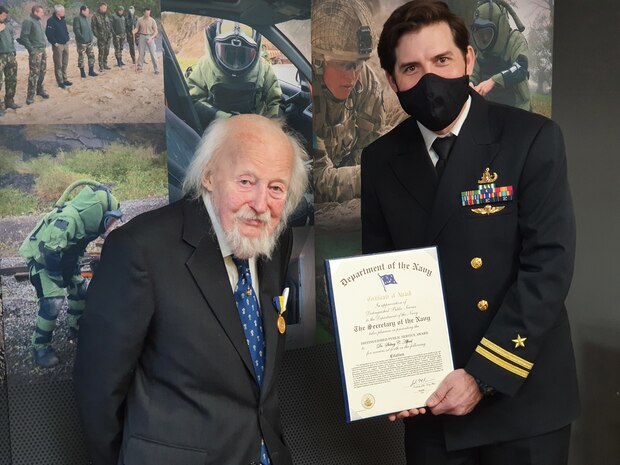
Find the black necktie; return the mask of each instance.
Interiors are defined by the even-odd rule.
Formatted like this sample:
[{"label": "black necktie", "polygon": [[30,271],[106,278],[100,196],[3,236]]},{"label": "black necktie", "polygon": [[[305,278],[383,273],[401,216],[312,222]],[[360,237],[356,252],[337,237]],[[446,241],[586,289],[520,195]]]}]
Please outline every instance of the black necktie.
[{"label": "black necktie", "polygon": [[445,169],[446,164],[452,147],[455,141],[456,137],[452,135],[445,137],[438,137],[433,141],[432,147],[438,157],[438,160],[435,166],[437,171],[438,179],[440,179]]}]

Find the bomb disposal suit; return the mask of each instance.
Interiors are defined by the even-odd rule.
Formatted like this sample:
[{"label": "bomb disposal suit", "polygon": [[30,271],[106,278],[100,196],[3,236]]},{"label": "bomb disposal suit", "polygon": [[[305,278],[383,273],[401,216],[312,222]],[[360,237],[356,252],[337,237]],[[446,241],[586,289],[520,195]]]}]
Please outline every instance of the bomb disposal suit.
[{"label": "bomb disposal suit", "polygon": [[[489,100],[527,110],[531,110],[528,67],[529,59],[529,51],[528,44],[522,32],[525,28],[511,6],[500,0],[483,2],[475,11],[473,23],[471,29],[476,55],[475,67],[470,79],[473,84],[477,85],[484,81],[491,79],[495,84],[492,89],[485,97]],[[509,14],[513,17],[518,29],[511,29],[509,21]]]},{"label": "bomb disposal suit", "polygon": [[[115,222],[122,217],[119,201],[113,196],[108,188],[94,181],[77,181],[67,188],[51,212],[44,216],[24,241],[19,250],[28,263],[31,284],[35,287],[39,303],[39,308],[32,340],[33,360],[42,367],[52,367],[59,362],[51,346],[52,338],[59,312],[64,303],[65,293],[68,301],[67,321],[70,340],[78,336],[79,320],[85,308],[86,283],[80,272],[79,263],[88,244],[99,236],[107,233]],[[69,196],[73,190],[80,186],[84,186],[74,198],[68,201]]]},{"label": "bomb disposal suit", "polygon": [[202,124],[205,126],[215,119],[229,117],[234,114],[245,114],[250,113],[259,114],[269,117],[279,116],[282,93],[276,76],[270,63],[260,56],[261,35],[251,28],[240,23],[226,20],[219,20],[208,26],[205,31],[207,38],[206,52],[193,69],[187,78],[189,90]]}]

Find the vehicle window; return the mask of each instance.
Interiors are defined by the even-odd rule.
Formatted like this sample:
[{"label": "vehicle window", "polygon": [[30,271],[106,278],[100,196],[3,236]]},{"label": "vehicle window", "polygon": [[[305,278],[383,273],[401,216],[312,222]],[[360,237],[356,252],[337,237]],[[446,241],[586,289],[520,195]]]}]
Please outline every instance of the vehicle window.
[{"label": "vehicle window", "polygon": [[[311,62],[311,30],[310,19],[305,20],[292,20],[277,24],[276,26],[301,53],[305,57],[308,62]],[[289,81],[283,77],[282,79],[293,84],[295,81]]]}]

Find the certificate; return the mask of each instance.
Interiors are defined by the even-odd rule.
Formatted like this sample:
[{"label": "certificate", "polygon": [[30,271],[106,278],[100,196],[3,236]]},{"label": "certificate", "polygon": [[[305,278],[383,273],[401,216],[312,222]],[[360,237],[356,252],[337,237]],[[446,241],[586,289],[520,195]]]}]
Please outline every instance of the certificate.
[{"label": "certificate", "polygon": [[436,247],[329,260],[325,261],[327,284],[335,331],[344,394],[346,417],[349,422],[423,406],[426,400],[446,375],[453,370],[453,366],[437,251]]}]

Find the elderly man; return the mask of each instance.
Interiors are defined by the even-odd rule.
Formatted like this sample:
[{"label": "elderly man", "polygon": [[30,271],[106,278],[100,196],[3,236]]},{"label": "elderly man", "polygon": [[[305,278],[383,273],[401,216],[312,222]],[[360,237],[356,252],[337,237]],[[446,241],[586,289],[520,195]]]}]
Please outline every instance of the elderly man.
[{"label": "elderly man", "polygon": [[571,425],[579,410],[575,364],[565,300],[571,281],[575,249],[575,223],[567,177],[567,168],[561,131],[555,122],[523,110],[487,102],[470,87],[468,76],[474,68],[474,54],[465,24],[443,2],[415,0],[398,7],[385,22],[377,50],[389,83],[410,118],[363,150],[361,168],[362,186],[361,209],[363,252],[374,253],[435,245],[439,250],[455,370],[449,373],[427,400],[425,408],[404,411],[391,416],[405,418],[405,444],[408,463],[419,465],[566,465]]},{"label": "elderly man", "polygon": [[27,49],[29,56],[29,73],[26,104],[31,105],[34,101],[35,93],[45,99],[49,99],[49,95],[44,88],[44,80],[46,72],[47,62],[45,35],[44,29],[41,20],[44,14],[43,6],[39,5],[34,5],[31,10],[31,15],[23,21],[20,36],[17,41]]},{"label": "elderly man", "polygon": [[69,35],[65,19],[65,7],[59,4],[54,6],[54,14],[48,19],[46,29],[46,36],[52,47],[52,54],[54,65],[55,75],[58,86],[62,89],[72,85],[72,82],[67,79],[67,69],[69,57]]},{"label": "elderly man", "polygon": [[163,465],[216,463],[220,465],[258,464],[291,465],[291,456],[282,440],[277,393],[277,379],[284,346],[284,328],[279,324],[274,298],[283,295],[284,280],[293,238],[285,221],[301,198],[307,185],[306,154],[296,140],[284,132],[279,122],[256,115],[241,115],[214,122],[206,131],[188,171],[184,186],[185,199],[139,217],[108,235],[99,265],[87,294],[87,308],[81,323],[75,371],[77,398],[92,462],[96,465],[133,464]]}]

